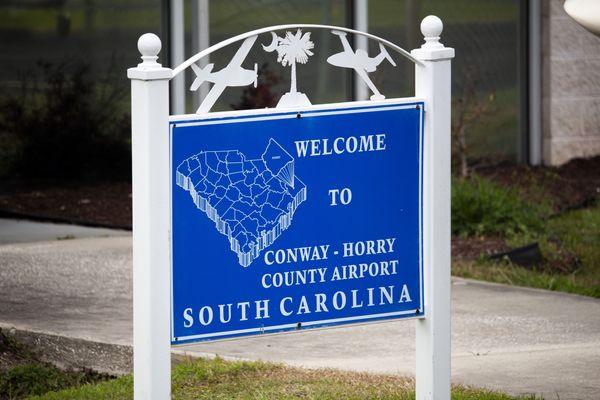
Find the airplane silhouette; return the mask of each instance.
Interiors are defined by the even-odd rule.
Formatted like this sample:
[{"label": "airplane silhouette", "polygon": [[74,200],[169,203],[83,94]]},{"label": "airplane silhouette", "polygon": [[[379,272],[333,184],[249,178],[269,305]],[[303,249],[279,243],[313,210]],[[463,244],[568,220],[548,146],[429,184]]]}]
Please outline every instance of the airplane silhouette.
[{"label": "airplane silhouette", "polygon": [[227,66],[217,72],[212,72],[214,65],[213,63],[208,64],[202,69],[195,64],[190,65],[196,75],[195,79],[190,87],[190,91],[195,91],[206,81],[214,84],[209,92],[200,105],[196,113],[206,113],[210,110],[226,87],[246,86],[252,83],[257,87],[257,80],[258,70],[256,62],[254,65],[254,70],[245,69],[241,67],[241,63],[243,62],[257,38],[257,35],[246,39],[242,44]]},{"label": "airplane silhouette", "polygon": [[346,37],[346,32],[332,30],[332,33],[339,36],[343,46],[344,51],[333,55],[328,58],[327,62],[335,66],[354,69],[374,94],[369,98],[372,100],[381,100],[386,98],[380,93],[368,76],[367,72],[374,72],[379,64],[385,59],[389,61],[392,66],[397,66],[383,45],[379,43],[380,53],[374,57],[369,57],[367,52],[363,49],[353,50],[350,45]]}]

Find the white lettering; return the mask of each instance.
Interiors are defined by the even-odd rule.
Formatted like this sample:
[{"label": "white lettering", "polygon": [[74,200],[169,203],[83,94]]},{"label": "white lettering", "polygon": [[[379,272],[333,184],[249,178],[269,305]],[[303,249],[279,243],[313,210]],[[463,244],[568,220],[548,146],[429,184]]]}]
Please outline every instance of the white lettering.
[{"label": "white lettering", "polygon": [[[387,304],[392,304],[393,302],[393,291],[394,287],[392,286],[388,286],[388,288],[382,287],[378,288],[380,289],[380,305],[382,305],[386,304],[386,302],[384,302],[384,296],[387,300]],[[389,293],[388,291],[387,289],[389,289]]]},{"label": "white lettering", "polygon": [[[357,137],[351,136],[346,141],[346,151],[349,153],[355,153],[358,147],[358,142],[356,138]],[[361,151],[368,151],[365,149],[361,149]]]},{"label": "white lettering", "polygon": [[368,294],[368,296],[369,300],[367,305],[369,306],[373,306],[374,304],[373,298],[373,294],[374,288],[367,288]]},{"label": "white lettering", "polygon": [[[388,238],[386,239],[370,240],[354,242],[343,242],[343,257],[348,257],[381,254],[386,254],[394,252],[394,245],[396,238]],[[348,202],[351,201],[351,191],[346,199]],[[344,204],[341,198],[340,201]]]},{"label": "white lettering", "polygon": [[344,292],[340,291],[337,292],[333,294],[333,306],[336,310],[340,310],[344,308],[346,304],[346,296]]},{"label": "white lettering", "polygon": [[[271,278],[271,274],[264,274],[261,279],[262,286],[265,288],[268,288],[272,286],[271,284],[267,284],[267,278]],[[271,281],[272,283],[272,280]]]},{"label": "white lettering", "polygon": [[271,250],[267,251],[266,250],[264,257],[264,261],[266,265],[272,265],[274,262],[272,258],[270,259],[269,260],[269,255],[273,256],[273,251]]},{"label": "white lettering", "polygon": [[295,141],[298,157],[305,157],[308,149],[309,141],[308,140],[304,141]]},{"label": "white lettering", "polygon": [[269,301],[268,299],[266,300],[259,300],[255,301],[256,313],[256,315],[255,319],[260,319],[269,318]]},{"label": "white lettering", "polygon": [[351,308],[359,308],[363,307],[363,303],[361,299],[360,304],[358,304],[357,294],[358,290],[351,290],[352,296],[352,304]]},{"label": "white lettering", "polygon": [[399,302],[401,303],[404,302],[412,302],[408,289],[406,284],[404,284],[402,288],[402,291]]},{"label": "white lettering", "polygon": [[386,146],[384,142],[385,140],[385,134],[377,134],[376,137],[377,143],[376,150],[379,151],[385,150]]},{"label": "white lettering", "polygon": [[286,297],[282,299],[280,303],[280,313],[284,316],[288,316],[292,314],[292,312],[285,309],[285,302],[287,301],[291,302],[292,300],[292,298],[290,297]]},{"label": "white lettering", "polygon": [[298,157],[328,156],[333,154],[340,155],[345,153],[350,154],[365,152],[382,151],[386,150],[385,138],[385,134],[383,134],[340,137],[334,138],[332,148],[329,146],[329,138],[304,140],[300,141],[295,141],[296,150]]},{"label": "white lettering", "polygon": [[200,309],[199,314],[199,322],[204,326],[208,325],[212,322],[213,318],[213,312],[212,308],[208,306],[205,306]]},{"label": "white lettering", "polygon": [[305,296],[302,296],[300,301],[300,305],[299,305],[297,314],[306,314],[310,313],[310,309],[309,309],[307,301]]},{"label": "white lettering", "polygon": [[192,315],[192,309],[190,308],[186,308],[183,313],[183,316],[186,321],[184,323],[184,327],[187,328],[191,327],[193,325],[194,321]]},{"label": "white lettering", "polygon": [[247,311],[250,306],[250,303],[248,302],[241,302],[237,304],[237,308],[240,310],[241,314],[240,322],[241,321],[245,321],[248,319],[247,316]]},{"label": "white lettering", "polygon": [[315,312],[322,312],[320,311],[328,312],[328,308],[325,304],[326,299],[326,295],[322,293],[318,293],[315,295],[316,303],[316,308]]},{"label": "white lettering", "polygon": [[[221,304],[218,306],[219,310],[219,314],[220,322],[223,323],[228,323],[231,319],[231,312],[232,304],[223,305],[225,304]],[[224,310],[226,305],[227,307],[227,318],[225,317],[225,313]]]}]

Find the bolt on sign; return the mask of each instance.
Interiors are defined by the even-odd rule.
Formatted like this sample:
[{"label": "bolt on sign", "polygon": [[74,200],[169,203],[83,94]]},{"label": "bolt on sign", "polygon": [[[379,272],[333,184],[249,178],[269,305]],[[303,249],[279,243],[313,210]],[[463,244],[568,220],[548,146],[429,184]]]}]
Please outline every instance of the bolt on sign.
[{"label": "bolt on sign", "polygon": [[[156,35],[144,34],[138,43],[143,62],[128,72],[132,82],[134,250],[134,391],[136,399],[170,397],[170,346],[202,341],[403,318],[417,319],[417,398],[449,398],[450,369],[449,256],[449,184],[450,60],[455,52],[438,41],[443,26],[438,18],[429,16],[421,24],[426,43],[411,53],[379,37],[345,28],[317,25],[285,25],[259,29],[227,40],[198,53],[174,69],[164,68],[156,62],[161,43]],[[372,94],[369,101],[314,105],[296,75],[318,50],[311,38],[311,29],[328,29],[340,44],[340,51],[325,56],[331,68],[352,70]],[[290,73],[290,86],[273,109],[210,112],[228,87],[257,85],[260,78],[257,63],[245,62],[252,49],[269,53]],[[388,48],[415,63],[416,97],[387,99],[368,76],[383,63],[397,66]],[[213,84],[194,114],[169,116],[168,83],[189,67],[196,74],[190,90]],[[214,64],[195,64],[215,50],[241,42],[229,64],[216,71]],[[371,54],[365,49],[353,49],[346,34],[362,35],[379,42],[378,52]]]}]

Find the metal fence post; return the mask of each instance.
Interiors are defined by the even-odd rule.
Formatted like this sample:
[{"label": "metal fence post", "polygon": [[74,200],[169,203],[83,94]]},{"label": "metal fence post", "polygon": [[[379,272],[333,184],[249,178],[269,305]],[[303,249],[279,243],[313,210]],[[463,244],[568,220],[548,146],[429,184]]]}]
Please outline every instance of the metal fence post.
[{"label": "metal fence post", "polygon": [[450,247],[450,211],[451,189],[450,174],[451,128],[451,60],[454,56],[454,49],[445,47],[439,41],[443,26],[442,22],[437,16],[428,16],[421,22],[421,31],[425,38],[425,42],[421,47],[410,52],[414,57],[422,61],[423,65],[415,64],[415,96],[425,99],[424,144],[424,178],[423,197],[424,211],[423,215],[424,245],[425,318],[416,321],[416,399],[421,400],[429,399],[442,400],[450,400],[450,357],[451,339],[450,274],[451,270]]},{"label": "metal fence post", "polygon": [[169,81],[172,75],[171,69],[163,68],[156,60],[161,47],[160,39],[156,35],[148,33],[138,39],[138,48],[144,61],[136,67],[128,69],[128,76],[131,80],[132,152],[133,241],[133,337],[134,359],[134,396],[135,400],[148,399],[169,399],[171,390],[170,377],[170,246],[170,193],[168,125],[169,109]]}]

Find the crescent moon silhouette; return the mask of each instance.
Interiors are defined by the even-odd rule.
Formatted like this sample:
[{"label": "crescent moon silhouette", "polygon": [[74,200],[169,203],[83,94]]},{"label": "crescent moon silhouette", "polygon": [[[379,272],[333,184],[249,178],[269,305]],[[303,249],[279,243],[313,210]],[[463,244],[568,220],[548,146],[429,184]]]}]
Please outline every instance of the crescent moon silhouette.
[{"label": "crescent moon silhouette", "polygon": [[262,45],[263,49],[268,52],[272,52],[276,49],[278,42],[278,36],[273,32],[271,32],[272,36],[272,43],[268,46]]}]

